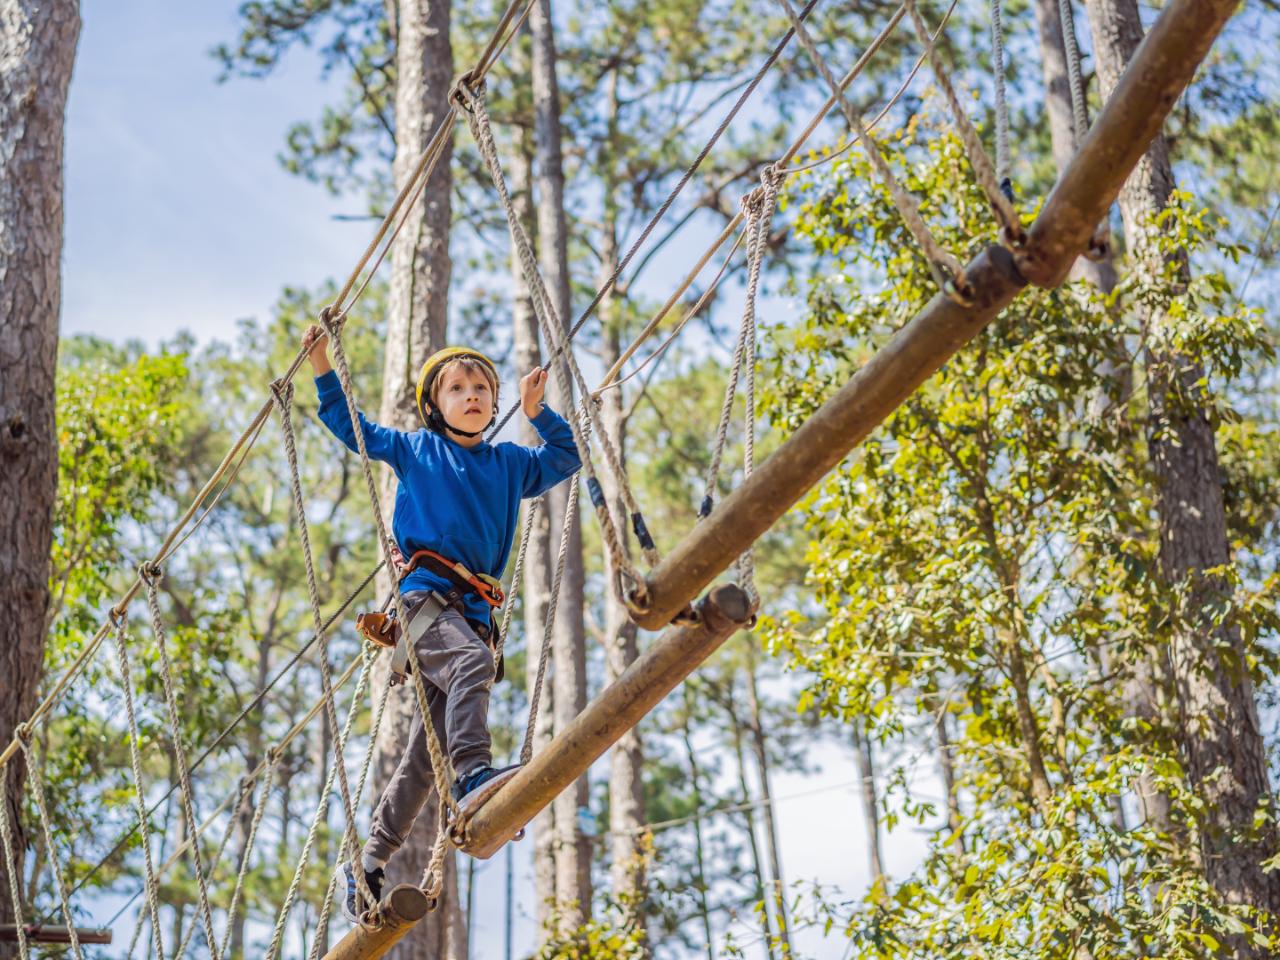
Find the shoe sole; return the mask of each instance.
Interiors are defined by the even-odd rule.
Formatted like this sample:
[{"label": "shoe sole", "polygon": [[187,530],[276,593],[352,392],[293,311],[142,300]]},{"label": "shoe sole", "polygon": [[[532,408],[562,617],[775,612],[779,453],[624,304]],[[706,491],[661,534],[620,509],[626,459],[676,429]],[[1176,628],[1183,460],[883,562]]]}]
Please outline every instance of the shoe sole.
[{"label": "shoe sole", "polygon": [[351,914],[348,905],[348,879],[343,867],[347,864],[339,863],[335,868],[334,874],[336,881],[336,892],[340,898],[339,901],[340,911],[343,917],[352,924],[358,924],[359,920]]}]

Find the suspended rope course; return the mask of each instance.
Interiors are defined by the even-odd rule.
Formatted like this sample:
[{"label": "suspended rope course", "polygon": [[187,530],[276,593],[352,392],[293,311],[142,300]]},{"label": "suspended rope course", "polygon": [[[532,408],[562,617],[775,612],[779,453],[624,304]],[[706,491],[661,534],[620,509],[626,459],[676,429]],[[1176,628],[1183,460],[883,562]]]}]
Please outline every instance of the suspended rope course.
[{"label": "suspended rope course", "polygon": [[[465,116],[505,214],[510,236],[562,396],[580,398],[566,412],[586,488],[616,580],[611,586],[639,625],[672,628],[650,647],[647,666],[629,670],[578,716],[579,737],[595,739],[577,752],[556,741],[535,756],[533,742],[580,483],[571,482],[520,759],[523,769],[486,804],[464,813],[452,796],[454,772],[432,719],[422,673],[410,656],[411,691],[420,712],[439,802],[435,846],[414,892],[430,910],[444,894],[444,859],[452,845],[488,857],[643,714],[731,633],[748,622],[758,604],[752,544],[768,525],[872,427],[932,372],[923,361],[891,383],[894,360],[935,316],[970,318],[970,337],[1032,278],[1043,285],[1058,283],[1089,237],[1052,235],[1067,218],[1055,192],[1029,232],[1013,204],[1000,2],[991,0],[996,100],[996,158],[993,164],[957,95],[936,43],[956,3],[932,32],[914,0],[904,1],[847,73],[837,80],[805,24],[817,0],[797,11],[789,0],[777,0],[791,26],[574,325],[556,310],[506,185],[487,107],[485,78],[531,10],[534,0],[516,0],[505,9],[475,64],[454,85],[446,112],[350,276],[320,315],[350,419],[383,559],[327,619],[322,611],[293,422],[294,378],[309,350],[301,349],[210,477],[82,649],[0,755],[0,772],[21,755],[54,881],[56,907],[71,954],[82,960],[82,943],[102,942],[102,929],[77,928],[72,898],[134,839],[142,849],[142,884],[107,927],[141,900],[129,953],[131,957],[149,926],[148,949],[160,960],[167,954],[160,923],[162,876],[182,859],[189,860],[195,879],[196,918],[168,954],[183,957],[198,931],[213,960],[226,956],[273,782],[290,744],[321,713],[332,751],[313,816],[273,927],[266,960],[285,951],[287,927],[337,788],[343,816],[338,862],[360,853],[359,813],[391,685],[371,697],[367,743],[353,787],[345,757],[369,692],[380,648],[368,642],[337,677],[331,664],[330,630],[382,569],[394,570],[394,556],[360,419],[344,338],[345,323],[418,201],[460,116]],[[856,143],[864,150],[937,282],[941,296],[771,458],[757,467],[755,454],[757,301],[780,190],[788,177],[832,160]],[[234,482],[274,409],[279,419],[311,616],[311,637],[203,751],[194,756],[183,725],[174,665],[159,595],[164,566],[206,521]],[[740,199],[739,210],[593,391],[577,363],[572,343],[794,36],[831,93],[786,151],[759,171],[760,184]],[[615,444],[597,422],[596,402],[658,358],[713,295],[739,247],[744,248],[746,295],[695,529],[664,561],[649,533]],[[110,633],[128,732],[133,824],[104,858],[70,887],[50,815],[33,735],[91,663]],[[869,132],[898,101],[927,59],[957,134],[999,226],[999,242],[966,268],[932,236],[916,201],[897,180]],[[313,654],[320,676],[320,695],[204,819],[193,776],[278,684]],[[129,628],[130,607],[144,592],[177,779],[163,796],[148,805]],[[852,83],[906,17],[922,52],[905,83],[873,121],[865,123],[846,95]],[[1124,108],[1157,124],[1119,136],[1119,109],[1098,118],[1130,151],[1124,162],[1135,162],[1196,65],[1148,71],[1130,86]],[[0,840],[19,953],[23,960],[56,929],[29,914],[16,865],[7,774],[0,778]],[[378,905],[361,869],[353,871],[358,895],[367,908],[343,943],[356,946],[342,956],[376,956],[411,926],[386,899]],[[1194,32],[1190,48],[1200,60],[1235,5],[1170,0],[1161,21]],[[715,277],[663,342],[629,375],[621,370],[656,332],[718,252],[736,235]],[[742,485],[718,507],[715,502],[738,387],[744,394]],[[780,483],[791,450],[867,401],[867,391],[877,391],[878,411],[841,428],[838,441],[821,449]],[[791,165],[808,139],[837,106],[853,135],[843,147],[801,167]],[[176,793],[186,840],[157,866],[151,819]],[[1078,144],[1088,122],[1070,3],[1061,3]],[[1122,183],[1114,163],[1071,201],[1099,219]],[[649,574],[633,563],[622,523],[606,498],[593,453],[628,517]],[[509,597],[517,595],[537,510],[545,500],[527,505]],[[234,874],[219,873],[230,838],[253,810]],[[308,958],[317,959],[336,891],[329,881]],[[737,587],[717,588],[695,607],[689,600],[731,564],[736,570]],[[494,659],[502,659],[514,603],[507,601],[495,640]],[[964,341],[953,334],[944,345],[930,344],[929,362],[939,364]],[[391,576],[391,601],[401,624],[410,622],[397,577]],[[1210,33],[1189,12],[1211,7],[1216,19]],[[1063,180],[1098,160],[1082,149]],[[772,482],[768,508],[742,506]],[[337,695],[359,674],[342,718]],[[1139,49],[1137,60],[1159,58],[1159,42]],[[210,849],[202,839],[221,822],[222,838]]]}]

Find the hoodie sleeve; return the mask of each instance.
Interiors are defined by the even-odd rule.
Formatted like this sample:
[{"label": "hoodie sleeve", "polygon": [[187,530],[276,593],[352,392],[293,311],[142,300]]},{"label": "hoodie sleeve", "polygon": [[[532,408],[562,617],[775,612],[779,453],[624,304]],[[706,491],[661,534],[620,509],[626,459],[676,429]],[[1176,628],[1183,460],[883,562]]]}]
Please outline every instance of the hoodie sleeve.
[{"label": "hoodie sleeve", "polygon": [[537,497],[558,483],[575,474],[582,467],[570,426],[562,417],[544,405],[541,412],[530,420],[545,444],[537,447],[520,447],[523,461],[524,473],[522,498]]},{"label": "hoodie sleeve", "polygon": [[[315,379],[319,400],[318,416],[328,429],[353,452],[359,452],[345,397],[338,376],[334,370]],[[366,419],[362,412],[357,415],[362,428],[367,451],[371,459],[391,464],[398,478],[403,477],[403,465],[410,462],[411,456],[407,434],[395,429],[384,427]]]}]

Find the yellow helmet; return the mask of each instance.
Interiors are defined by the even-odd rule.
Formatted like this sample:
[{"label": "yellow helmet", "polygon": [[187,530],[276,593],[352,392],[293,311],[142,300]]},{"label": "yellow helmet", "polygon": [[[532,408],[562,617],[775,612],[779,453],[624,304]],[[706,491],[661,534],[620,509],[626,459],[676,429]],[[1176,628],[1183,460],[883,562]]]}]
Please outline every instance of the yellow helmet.
[{"label": "yellow helmet", "polygon": [[[437,352],[428,358],[422,368],[417,381],[416,390],[417,409],[427,429],[440,430],[443,425],[443,419],[438,410],[428,410],[431,387],[437,375],[447,361],[463,357],[469,357],[479,360],[490,369],[496,382],[498,378],[496,366],[488,357],[476,350],[465,347],[448,347]],[[474,435],[449,427],[456,433],[466,436]],[[495,420],[496,418],[496,396],[495,398]]]}]

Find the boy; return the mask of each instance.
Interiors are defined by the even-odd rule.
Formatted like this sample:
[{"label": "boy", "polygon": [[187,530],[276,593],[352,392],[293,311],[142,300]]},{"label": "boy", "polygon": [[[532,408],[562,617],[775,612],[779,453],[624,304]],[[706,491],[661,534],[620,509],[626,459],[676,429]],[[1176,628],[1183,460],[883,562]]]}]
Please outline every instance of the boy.
[{"label": "boy", "polygon": [[[399,481],[392,524],[395,541],[404,558],[428,550],[489,580],[504,572],[516,528],[521,498],[536,497],[576,473],[581,465],[568,423],[542,403],[548,373],[538,366],[519,382],[522,409],[546,443],[533,449],[512,443],[488,444],[482,434],[496,419],[499,382],[494,364],[476,350],[451,347],[432,356],[424,365],[417,384],[417,406],[425,427],[409,434],[361,419],[368,456],[391,465]],[[496,677],[490,605],[475,591],[447,606],[413,644],[414,669],[421,671],[434,727],[458,775],[452,794],[458,801],[505,771],[493,769],[487,714],[490,689]],[[415,711],[405,752],[376,808],[360,864],[374,898],[380,900],[387,860],[404,844],[434,785],[421,713]],[[318,325],[311,325],[303,336],[319,393],[319,418],[351,451],[358,449],[345,399],[327,356],[327,339]],[[438,605],[425,604],[431,590],[442,597],[458,585],[440,574],[440,563],[424,567],[413,562],[400,584],[409,626],[422,609],[440,610]],[[336,866],[344,916],[354,924],[360,912],[352,861]]]}]

